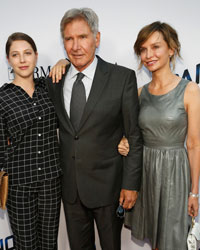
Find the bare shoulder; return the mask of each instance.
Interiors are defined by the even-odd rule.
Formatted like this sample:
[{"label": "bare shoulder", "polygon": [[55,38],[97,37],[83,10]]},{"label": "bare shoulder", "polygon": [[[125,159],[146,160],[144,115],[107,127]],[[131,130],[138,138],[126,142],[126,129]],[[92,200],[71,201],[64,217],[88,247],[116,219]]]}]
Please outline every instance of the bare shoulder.
[{"label": "bare shoulder", "polygon": [[191,95],[198,94],[196,95],[200,94],[200,89],[197,83],[190,81],[192,82],[189,82],[186,88],[185,93],[185,94],[189,96]]},{"label": "bare shoulder", "polygon": [[199,86],[196,82],[190,81],[187,86],[187,89],[185,90],[192,91],[198,91],[199,90]]},{"label": "bare shoulder", "polygon": [[188,104],[198,102],[199,104],[200,100],[200,89],[197,83],[190,81],[192,82],[189,82],[186,88],[185,93],[184,100],[185,98],[185,104]]}]

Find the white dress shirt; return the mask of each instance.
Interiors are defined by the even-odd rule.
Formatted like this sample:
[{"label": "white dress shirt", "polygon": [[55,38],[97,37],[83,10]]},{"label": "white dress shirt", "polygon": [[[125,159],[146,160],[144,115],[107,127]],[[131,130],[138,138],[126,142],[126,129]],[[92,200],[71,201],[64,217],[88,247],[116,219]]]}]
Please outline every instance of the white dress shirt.
[{"label": "white dress shirt", "polygon": [[[66,110],[68,115],[70,116],[70,107],[71,97],[73,85],[77,77],[77,74],[80,72],[73,66],[75,65],[71,64],[66,76],[63,89],[64,100],[65,108]],[[95,55],[93,62],[84,70],[81,72],[85,75],[82,81],[84,85],[86,94],[86,101],[87,101],[92,85],[93,80],[97,65],[98,60],[96,56]]]}]

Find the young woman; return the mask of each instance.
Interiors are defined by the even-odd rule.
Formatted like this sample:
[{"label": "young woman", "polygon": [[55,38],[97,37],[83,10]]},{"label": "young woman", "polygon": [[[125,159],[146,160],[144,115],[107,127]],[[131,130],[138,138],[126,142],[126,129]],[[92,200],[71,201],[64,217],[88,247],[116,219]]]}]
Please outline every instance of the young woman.
[{"label": "young woman", "polygon": [[[134,47],[135,52],[141,60],[141,65],[144,65],[152,74],[152,81],[139,89],[140,101],[140,109],[139,122],[143,135],[144,141],[142,186],[134,209],[126,213],[125,225],[131,229],[132,235],[141,240],[148,238],[152,245],[153,249],[166,250],[186,250],[188,246],[186,242],[190,220],[189,216],[197,216],[198,212],[198,202],[200,159],[200,90],[196,83],[182,79],[173,73],[170,66],[174,64],[175,57],[180,55],[180,45],[176,31],[169,25],[165,23],[155,22],[144,27],[139,33],[136,41]],[[124,155],[127,155],[128,151],[126,139],[123,139],[119,146],[119,152]],[[187,152],[184,144],[186,138]]]},{"label": "young woman", "polygon": [[61,172],[59,158],[57,132],[57,120],[53,105],[50,101],[44,81],[33,79],[33,74],[36,64],[38,55],[36,46],[32,38],[23,33],[14,33],[8,39],[6,45],[6,53],[8,61],[13,69],[15,76],[12,83],[5,83],[0,89],[0,169],[4,169],[9,174],[9,191],[7,205],[7,209],[11,226],[14,236],[16,250],[53,250],[57,249],[57,239],[60,209],[61,194],[60,179]]}]

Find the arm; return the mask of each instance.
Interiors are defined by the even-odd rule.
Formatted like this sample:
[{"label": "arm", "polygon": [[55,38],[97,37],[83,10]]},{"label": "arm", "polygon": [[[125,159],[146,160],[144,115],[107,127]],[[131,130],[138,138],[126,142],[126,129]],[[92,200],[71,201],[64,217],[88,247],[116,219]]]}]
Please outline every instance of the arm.
[{"label": "arm", "polygon": [[[194,194],[198,194],[199,190],[199,183],[200,161],[200,111],[199,113],[200,107],[200,90],[196,83],[191,82],[188,85],[185,92],[184,101],[185,107],[188,114],[188,123],[187,144],[188,158],[189,158],[191,177],[191,192]],[[197,216],[198,214],[198,197],[195,197],[189,196],[188,205],[188,214],[191,216]]]},{"label": "arm", "polygon": [[[129,145],[128,141],[126,137],[123,137],[120,142],[118,146],[118,151],[121,155],[126,156],[128,155],[129,151]],[[143,86],[142,88],[141,86],[138,90],[138,96],[140,96]]]},{"label": "arm", "polygon": [[123,204],[124,208],[129,209],[133,206],[136,201],[137,197],[137,192],[140,188],[142,168],[142,163],[143,143],[142,136],[138,124],[139,106],[138,97],[137,84],[135,74],[132,70],[131,73],[126,81],[123,94],[122,108],[125,136],[128,140],[129,144],[129,152],[126,158],[124,158],[124,164],[123,175],[122,188],[120,196],[120,203]]},{"label": "arm", "polygon": [[58,83],[59,81],[65,73],[66,66],[70,63],[69,61],[65,59],[62,59],[58,61],[52,68],[50,72],[49,77],[52,77],[52,82],[54,83]]}]

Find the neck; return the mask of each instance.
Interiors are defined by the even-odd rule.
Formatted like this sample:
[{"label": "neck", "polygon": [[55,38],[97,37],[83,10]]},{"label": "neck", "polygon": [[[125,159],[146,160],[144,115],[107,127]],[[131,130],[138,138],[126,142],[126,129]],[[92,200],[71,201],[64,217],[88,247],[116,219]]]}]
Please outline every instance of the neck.
[{"label": "neck", "polygon": [[151,83],[153,86],[162,88],[169,84],[170,83],[171,83],[178,77],[172,73],[170,69],[171,68],[160,71],[156,71],[152,73],[152,79]]},{"label": "neck", "polygon": [[24,89],[29,89],[34,88],[34,84],[33,77],[32,75],[26,78],[24,78],[17,76],[15,77],[13,81],[14,84],[23,88]]},{"label": "neck", "polygon": [[15,78],[13,82],[13,84],[14,84],[21,87],[28,95],[32,98],[35,88],[34,82],[33,79],[33,75],[30,75],[32,76],[26,78],[16,77]]}]

